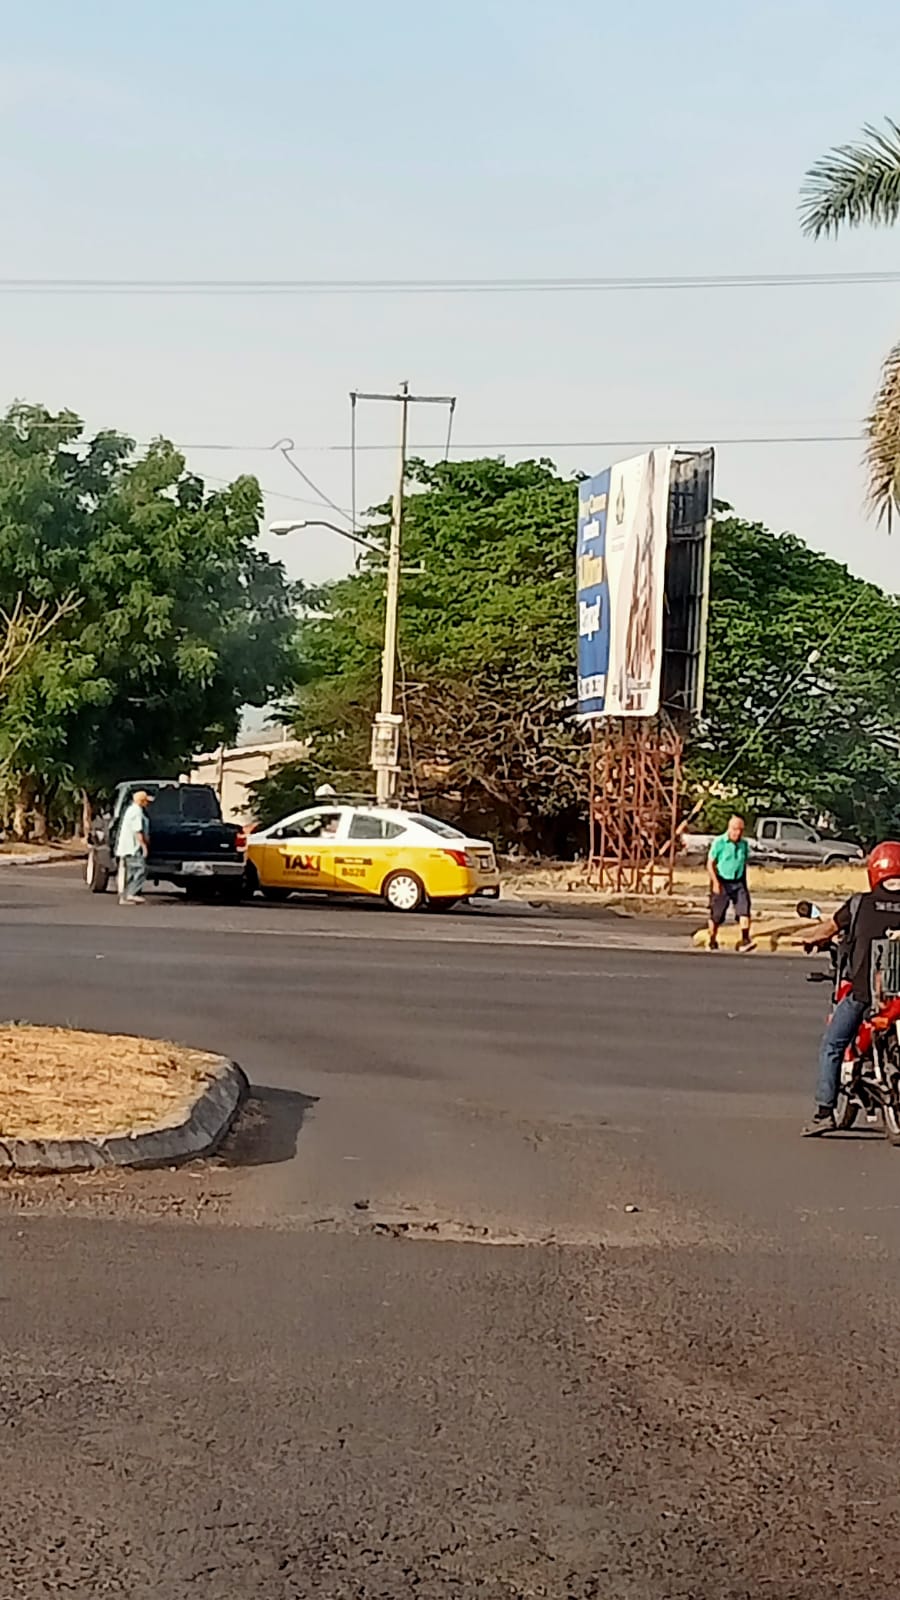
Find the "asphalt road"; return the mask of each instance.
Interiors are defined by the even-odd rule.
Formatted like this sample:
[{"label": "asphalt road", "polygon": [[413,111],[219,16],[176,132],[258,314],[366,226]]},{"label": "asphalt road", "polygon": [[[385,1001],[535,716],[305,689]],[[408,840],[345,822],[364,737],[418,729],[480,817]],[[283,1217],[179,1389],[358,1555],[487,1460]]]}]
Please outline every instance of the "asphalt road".
[{"label": "asphalt road", "polygon": [[0,882],[0,1015],[158,1034],[225,1051],[245,1065],[258,1093],[218,1163],[171,1173],[13,1183],[0,1192],[0,1568],[3,1593],[238,1600],[318,1595],[375,1600],[540,1596],[578,1600],[885,1600],[898,1590],[898,1292],[900,1153],[870,1135],[800,1142],[825,989],[806,985],[803,963],[671,951],[672,933],[520,914],[398,918],[377,911],[315,906],[190,907],[165,897],[136,912],[87,895],[65,869],[4,869]]}]

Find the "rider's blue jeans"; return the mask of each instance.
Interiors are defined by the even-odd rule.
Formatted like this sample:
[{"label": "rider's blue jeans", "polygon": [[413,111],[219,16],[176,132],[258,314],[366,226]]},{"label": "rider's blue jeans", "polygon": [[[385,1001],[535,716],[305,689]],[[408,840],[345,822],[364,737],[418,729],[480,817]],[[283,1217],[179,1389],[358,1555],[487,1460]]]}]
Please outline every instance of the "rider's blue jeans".
[{"label": "rider's blue jeans", "polygon": [[866,1005],[849,995],[838,1003],[829,1021],[821,1044],[816,1099],[817,1106],[834,1108],[839,1088],[842,1061],[847,1047],[853,1040],[865,1013]]}]

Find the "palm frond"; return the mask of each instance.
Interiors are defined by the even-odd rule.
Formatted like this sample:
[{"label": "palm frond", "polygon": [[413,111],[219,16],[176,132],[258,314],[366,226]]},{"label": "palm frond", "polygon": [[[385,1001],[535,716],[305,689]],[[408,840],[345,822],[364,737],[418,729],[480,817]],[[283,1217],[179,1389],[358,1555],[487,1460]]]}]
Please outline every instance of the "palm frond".
[{"label": "palm frond", "polygon": [[868,472],[868,503],[878,522],[886,522],[890,532],[895,511],[900,509],[900,344],[896,344],[885,360],[878,389],[874,398],[872,412],[866,423],[866,461]]},{"label": "palm frond", "polygon": [[900,125],[887,117],[884,130],[866,124],[861,142],[835,147],[809,169],[802,184],[799,209],[802,230],[813,239],[836,234],[842,226],[855,227],[863,224],[890,225],[900,219]]}]

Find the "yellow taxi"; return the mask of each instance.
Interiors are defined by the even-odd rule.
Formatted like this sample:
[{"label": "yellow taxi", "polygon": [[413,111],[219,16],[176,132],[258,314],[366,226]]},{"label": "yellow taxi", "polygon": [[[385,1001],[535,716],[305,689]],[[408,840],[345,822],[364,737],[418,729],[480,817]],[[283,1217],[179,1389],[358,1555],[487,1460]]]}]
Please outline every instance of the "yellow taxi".
[{"label": "yellow taxi", "polygon": [[246,856],[246,888],[274,900],[285,899],[294,892],[380,897],[395,912],[413,912],[424,906],[440,912],[475,897],[498,898],[501,884],[492,845],[469,837],[442,821],[426,815],[389,808],[322,803],[249,835]]}]

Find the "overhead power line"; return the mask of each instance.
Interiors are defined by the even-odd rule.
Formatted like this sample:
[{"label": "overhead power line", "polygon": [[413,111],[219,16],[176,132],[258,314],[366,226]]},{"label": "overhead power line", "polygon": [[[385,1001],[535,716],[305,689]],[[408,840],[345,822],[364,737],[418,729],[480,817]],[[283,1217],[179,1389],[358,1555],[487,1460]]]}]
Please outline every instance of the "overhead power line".
[{"label": "overhead power line", "polygon": [[[416,450],[431,452],[470,452],[506,449],[544,451],[568,449],[585,449],[637,447],[652,448],[664,441],[682,446],[756,446],[863,443],[866,436],[858,432],[786,434],[743,434],[717,435],[707,432],[681,433],[675,428],[667,427],[648,437],[626,436],[589,439],[484,440],[469,442],[451,442],[446,439],[417,445]],[[306,454],[393,451],[395,446],[384,443],[297,443],[283,438],[274,444],[245,443],[228,441],[174,442],[179,451],[255,454],[282,454],[325,504],[333,504],[289,457],[288,450]],[[60,425],[55,421],[28,421],[27,431],[56,430]],[[87,435],[69,442],[68,448],[87,448],[92,441]],[[135,440],[136,449],[148,449],[158,440]],[[332,506],[350,520],[350,510]]]},{"label": "overhead power line", "polygon": [[[435,452],[445,457],[448,453],[502,450],[527,450],[541,452],[578,449],[654,448],[662,442],[676,443],[676,447],[811,445],[865,443],[865,436],[860,433],[823,433],[768,435],[717,435],[705,433],[686,435],[670,428],[648,437],[624,436],[594,439],[514,440],[489,440],[448,443],[447,439],[417,444],[413,452]],[[279,446],[209,440],[201,442],[174,442],[179,451],[270,455],[276,450],[286,455]],[[395,447],[386,443],[310,443],[292,444],[292,450],[306,454],[345,454],[351,452],[391,452]],[[333,504],[290,459],[289,464],[314,489],[323,503]],[[87,448],[92,441],[88,436],[68,442],[67,449]],[[29,431],[56,428],[56,423],[29,423]],[[157,440],[135,440],[135,449],[149,449]],[[351,512],[344,508],[332,507],[350,520]]]},{"label": "overhead power line", "polygon": [[293,459],[292,453],[296,447],[293,440],[289,437],[285,437],[270,448],[278,451],[289,466],[315,494],[318,502],[328,507],[347,520],[355,527],[355,501],[352,517],[346,512],[317,485],[314,481]]},{"label": "overhead power line", "polygon": [[[677,441],[677,446],[707,446],[748,445],[752,446],[842,443],[863,443],[862,434],[828,434],[753,436],[680,436],[672,430],[665,430],[653,438],[613,438],[589,440],[575,440],[527,441],[507,440],[451,444],[451,451],[485,451],[501,449],[547,451],[551,450],[641,447],[649,449],[659,445],[662,440]],[[298,446],[309,452],[319,451],[344,452],[350,448],[346,444]],[[417,450],[446,453],[446,441],[418,445]],[[357,444],[356,451],[383,451],[392,449],[389,444]]]},{"label": "overhead power line", "polygon": [[[859,433],[827,433],[783,435],[682,435],[669,428],[652,437],[621,437],[597,439],[515,440],[493,440],[455,443],[445,440],[418,444],[413,452],[436,452],[446,457],[449,448],[450,453],[501,450],[530,450],[542,452],[556,450],[640,447],[649,449],[659,445],[661,440],[676,441],[679,446],[754,446],[850,443],[863,444],[864,436]],[[394,447],[386,443],[357,443],[353,444],[339,443],[312,443],[295,445],[293,449],[306,453],[390,452]],[[252,453],[270,453],[272,446],[221,443],[187,444],[178,445],[180,450]]]},{"label": "overhead power line", "polygon": [[255,278],[76,278],[0,277],[0,293],[11,295],[258,295],[376,294],[395,295],[574,293],[619,293],[623,292],[867,286],[900,283],[900,269],[877,271],[814,272],[580,277],[515,277],[378,279],[300,278],[271,279]]},{"label": "overhead power line", "polygon": [[[342,508],[336,506],[329,500],[325,500],[321,497],[314,499],[267,487],[261,484],[260,491],[265,497],[320,510],[325,509],[335,509],[349,521],[350,513]],[[205,482],[213,483],[227,487],[232,483],[231,479],[204,472],[202,475]]]}]

